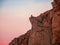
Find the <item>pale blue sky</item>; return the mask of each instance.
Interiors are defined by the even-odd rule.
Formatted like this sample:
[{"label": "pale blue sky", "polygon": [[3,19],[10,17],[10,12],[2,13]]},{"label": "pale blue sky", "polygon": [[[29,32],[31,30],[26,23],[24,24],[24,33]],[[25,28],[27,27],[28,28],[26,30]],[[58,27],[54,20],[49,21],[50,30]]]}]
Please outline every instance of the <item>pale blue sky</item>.
[{"label": "pale blue sky", "polygon": [[15,6],[19,5],[19,6],[32,3],[32,4],[35,3],[47,2],[45,3],[50,2],[51,2],[51,0],[0,0],[0,7],[4,7],[8,6],[6,7],[10,6],[8,7],[12,6],[10,7]]},{"label": "pale blue sky", "polygon": [[[1,13],[10,13],[10,10],[12,14],[14,12],[15,13],[16,10],[16,14],[17,12],[20,12],[20,11],[23,12],[25,9],[27,10],[28,9],[28,10],[31,10],[31,11],[34,10],[34,11],[37,10],[37,13],[40,9],[39,8],[43,8],[43,9],[46,8],[45,10],[50,8],[50,3],[52,0],[0,0],[0,9],[1,9]],[[45,6],[46,6],[46,7]],[[48,6],[48,7],[47,7]],[[46,7],[47,7],[47,8]],[[42,10],[41,11],[42,11]]]},{"label": "pale blue sky", "polygon": [[[24,2],[25,1],[25,2],[29,1],[33,1],[33,0],[4,0],[0,0],[0,2],[12,1],[17,1]],[[50,2],[52,0],[35,0],[34,1],[39,2]]]}]

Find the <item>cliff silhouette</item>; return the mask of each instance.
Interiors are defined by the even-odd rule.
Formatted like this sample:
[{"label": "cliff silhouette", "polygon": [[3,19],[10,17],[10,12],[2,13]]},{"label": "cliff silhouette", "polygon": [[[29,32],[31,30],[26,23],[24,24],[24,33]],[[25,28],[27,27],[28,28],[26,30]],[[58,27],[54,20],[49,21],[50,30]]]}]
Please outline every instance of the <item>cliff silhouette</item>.
[{"label": "cliff silhouette", "polygon": [[32,25],[32,28],[23,35],[22,35],[18,37],[13,39],[9,44],[10,45],[60,45],[60,0],[53,0],[52,5],[53,8],[52,9],[45,12],[36,17],[35,17],[31,15],[31,17],[29,19]]}]

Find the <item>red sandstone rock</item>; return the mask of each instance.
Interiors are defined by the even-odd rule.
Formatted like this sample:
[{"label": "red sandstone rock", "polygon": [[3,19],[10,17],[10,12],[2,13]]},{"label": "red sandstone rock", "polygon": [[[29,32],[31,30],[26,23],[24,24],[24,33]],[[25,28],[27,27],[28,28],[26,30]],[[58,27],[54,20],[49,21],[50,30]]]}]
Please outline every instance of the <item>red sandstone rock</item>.
[{"label": "red sandstone rock", "polygon": [[30,29],[26,34],[25,34],[18,37],[12,40],[9,44],[10,45],[60,45],[60,0],[54,0],[52,3],[53,9],[47,11],[43,13],[36,17],[31,16],[30,18],[29,18],[32,25],[31,31]]}]

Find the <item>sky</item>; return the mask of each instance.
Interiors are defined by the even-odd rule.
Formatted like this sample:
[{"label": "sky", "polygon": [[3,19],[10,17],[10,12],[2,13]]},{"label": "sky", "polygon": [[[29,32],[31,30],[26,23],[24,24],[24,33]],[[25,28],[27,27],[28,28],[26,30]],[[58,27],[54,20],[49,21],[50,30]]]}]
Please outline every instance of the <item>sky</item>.
[{"label": "sky", "polygon": [[16,37],[17,37],[25,33],[30,29],[31,29],[31,25],[32,26],[29,20],[29,18],[31,15],[31,14],[36,17],[37,16],[38,16],[42,13],[46,11],[51,9],[52,8],[51,4],[52,0],[0,0],[0,45],[8,45],[10,41]]}]

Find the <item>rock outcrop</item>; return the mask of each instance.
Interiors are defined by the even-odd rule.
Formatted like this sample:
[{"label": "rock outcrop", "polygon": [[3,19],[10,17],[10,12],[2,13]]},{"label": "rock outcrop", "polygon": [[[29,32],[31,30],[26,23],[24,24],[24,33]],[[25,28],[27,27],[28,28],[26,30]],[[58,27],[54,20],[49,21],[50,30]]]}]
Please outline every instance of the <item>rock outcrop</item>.
[{"label": "rock outcrop", "polygon": [[60,0],[53,0],[52,4],[53,8],[52,9],[45,12],[36,17],[31,16],[30,18],[29,18],[32,25],[32,26],[31,30],[27,31],[27,33],[16,38],[12,40],[9,44],[10,45],[60,45]]}]

